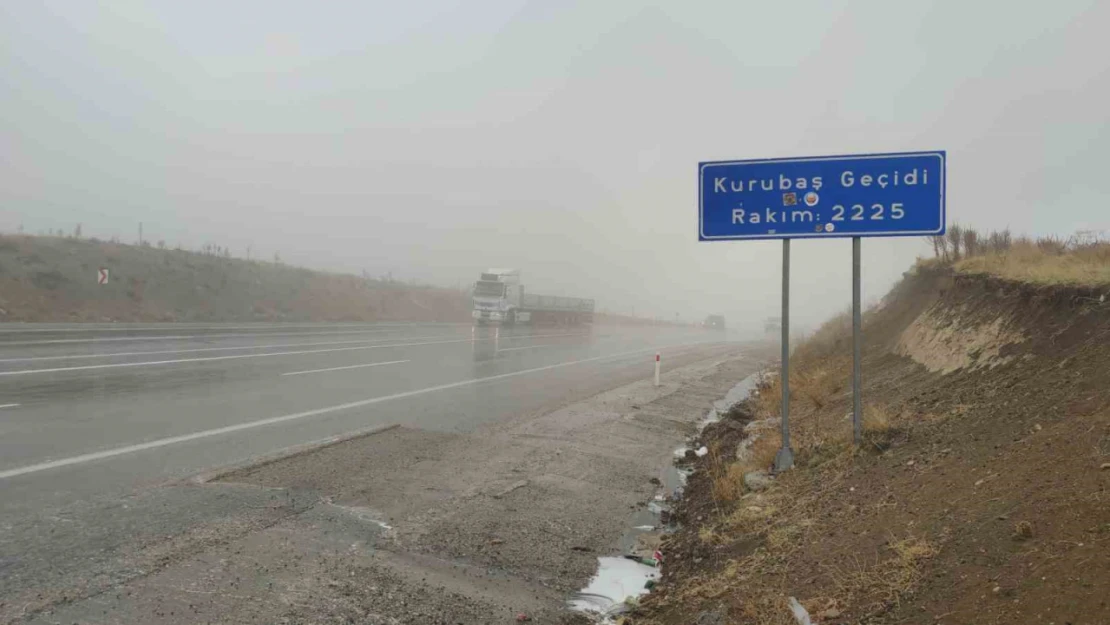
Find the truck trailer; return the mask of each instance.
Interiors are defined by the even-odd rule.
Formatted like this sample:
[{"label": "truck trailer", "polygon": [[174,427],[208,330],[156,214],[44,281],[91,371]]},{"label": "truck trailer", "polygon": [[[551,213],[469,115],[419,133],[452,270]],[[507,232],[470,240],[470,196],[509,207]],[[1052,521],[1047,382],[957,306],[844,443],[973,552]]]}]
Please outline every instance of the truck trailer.
[{"label": "truck trailer", "polygon": [[489,269],[481,274],[473,289],[473,318],[478,325],[490,324],[513,325],[519,323],[569,325],[593,323],[594,299],[546,295],[527,293],[520,279],[520,271],[513,269]]}]

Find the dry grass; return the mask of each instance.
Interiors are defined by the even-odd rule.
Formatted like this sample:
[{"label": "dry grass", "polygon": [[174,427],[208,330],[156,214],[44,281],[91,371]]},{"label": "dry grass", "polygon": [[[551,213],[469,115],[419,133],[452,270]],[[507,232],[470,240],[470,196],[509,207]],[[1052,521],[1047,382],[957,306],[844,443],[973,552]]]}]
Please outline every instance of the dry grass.
[{"label": "dry grass", "polygon": [[[846,311],[832,318],[796,347],[790,373],[791,427],[792,447],[802,456],[819,456],[824,460],[847,451],[851,436],[851,423],[844,418],[846,409],[850,409],[850,370],[851,314]],[[766,381],[752,403],[755,418],[778,421],[781,417],[782,380],[776,376]],[[887,437],[895,427],[897,415],[891,414],[888,407],[880,404],[870,404],[864,407],[863,432],[876,444]],[[776,432],[766,431],[752,443],[751,458],[743,464],[745,471],[767,468],[772,462],[781,440]]]},{"label": "dry grass", "polygon": [[[816,362],[807,363],[803,360],[792,364],[790,383],[791,415],[801,412],[822,411],[838,396],[845,392],[849,381],[844,374],[842,358],[823,358]],[[776,377],[763,387],[757,400],[757,411],[760,418],[781,418],[781,379]]]},{"label": "dry grass", "polygon": [[699,540],[707,544],[717,544],[722,543],[724,539],[721,534],[719,534],[713,526],[707,524],[699,528]]},{"label": "dry grass", "polygon": [[749,447],[747,457],[744,461],[735,463],[743,472],[766,470],[773,465],[774,459],[780,446],[780,436],[777,430],[760,432],[748,443]]},{"label": "dry grass", "polygon": [[910,536],[898,541],[893,541],[888,545],[889,557],[880,558],[873,562],[868,562],[858,559],[843,567],[830,567],[830,576],[837,585],[838,597],[850,605],[864,597],[872,598],[873,604],[866,608],[867,613],[877,611],[891,605],[898,605],[902,598],[914,588],[921,579],[921,569],[924,562],[937,554],[938,550],[933,544],[922,538]]},{"label": "dry grass", "polygon": [[817,366],[811,367],[798,373],[797,379],[792,381],[799,399],[803,399],[809,402],[815,411],[819,411],[825,408],[833,400],[835,396],[845,391],[847,385],[843,370],[835,371],[828,361]]},{"label": "dry grass", "polygon": [[772,418],[777,419],[781,417],[781,408],[780,401],[782,389],[781,386],[781,380],[776,376],[766,381],[760,388],[760,392],[755,398],[754,405],[757,418]]},{"label": "dry grass", "polygon": [[866,404],[863,410],[863,421],[862,425],[864,433],[886,434],[891,428],[891,424],[892,418],[888,411],[887,407],[879,404]]},{"label": "dry grass", "polygon": [[958,271],[975,274],[987,274],[1018,281],[1037,284],[1098,286],[1110,284],[1110,243],[1105,232],[1083,231],[1066,240],[1055,236],[1036,238],[1021,237],[1015,238],[1006,230],[984,234],[952,224],[947,237],[930,237],[935,258],[928,261],[919,261],[919,265],[940,264],[953,264]]},{"label": "dry grass", "polygon": [[735,501],[745,493],[744,476],[745,471],[742,466],[731,458],[723,455],[719,445],[713,445],[709,451],[709,467],[713,499],[718,504]]},{"label": "dry grass", "polygon": [[763,497],[757,503],[750,498],[739,505],[726,517],[721,520],[718,527],[722,534],[728,536],[730,540],[759,535],[765,531],[770,518],[777,515],[779,511],[774,502],[774,498]]},{"label": "dry grass", "polygon": [[[850,381],[845,372],[850,371],[850,357],[842,354],[830,356],[819,355],[820,351],[813,349],[806,356],[796,360],[790,375],[790,412],[792,447],[797,451],[803,452],[841,443],[849,439],[851,434],[850,423],[844,422],[842,406],[848,401]],[[762,388],[754,406],[757,419],[781,419],[781,379],[775,378]],[[780,440],[778,436],[770,433],[766,436],[773,439],[776,447]]]},{"label": "dry grass", "polygon": [[836,353],[841,353],[850,347],[852,327],[852,312],[850,308],[843,311],[826,321],[811,335],[803,337],[797,343],[793,349],[793,359],[802,363],[815,361],[829,356]]},{"label": "dry grass", "polygon": [[[690,580],[668,597],[668,601],[683,605],[690,605],[704,599],[714,599],[736,592],[737,584],[749,584],[753,587],[761,586],[765,580],[759,576],[773,572],[777,575],[781,573],[781,563],[774,560],[766,551],[761,550],[741,559],[728,562],[721,570],[706,574]],[[754,609],[756,600],[761,604],[756,610],[751,610],[751,614],[757,618],[772,618],[772,620],[756,620],[761,623],[787,623],[774,618],[775,615],[789,615],[789,611],[762,609],[768,604],[785,607],[786,599],[782,596],[764,595],[757,593],[752,595]]]},{"label": "dry grass", "polygon": [[980,273],[993,275],[1013,280],[1038,284],[1103,285],[1110,284],[1110,243],[1093,244],[1074,248],[1068,247],[1057,241],[1042,240],[1036,242],[1024,240],[1017,242],[1005,253],[992,253],[965,259],[955,264],[957,270],[966,273]]},{"label": "dry grass", "polygon": [[815,523],[812,519],[806,518],[798,519],[793,523],[777,525],[767,532],[766,537],[766,543],[769,549],[775,552],[782,552],[788,549],[792,545],[797,544],[800,540]]}]

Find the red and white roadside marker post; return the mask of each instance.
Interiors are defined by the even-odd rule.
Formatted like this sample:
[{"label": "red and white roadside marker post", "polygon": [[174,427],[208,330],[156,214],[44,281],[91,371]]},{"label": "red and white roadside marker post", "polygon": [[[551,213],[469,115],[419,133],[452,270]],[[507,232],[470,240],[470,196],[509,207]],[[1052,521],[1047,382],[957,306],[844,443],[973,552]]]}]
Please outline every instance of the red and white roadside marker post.
[{"label": "red and white roadside marker post", "polygon": [[658,351],[655,355],[655,363],[654,382],[654,386],[656,387],[660,386],[660,354]]}]

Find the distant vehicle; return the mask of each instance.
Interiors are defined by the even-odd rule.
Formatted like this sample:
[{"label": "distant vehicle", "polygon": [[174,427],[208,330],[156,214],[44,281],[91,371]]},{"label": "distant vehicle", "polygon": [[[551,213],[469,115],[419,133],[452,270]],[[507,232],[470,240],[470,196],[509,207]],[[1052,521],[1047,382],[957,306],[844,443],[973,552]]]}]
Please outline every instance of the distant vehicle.
[{"label": "distant vehicle", "polygon": [[779,317],[770,317],[765,320],[764,330],[767,335],[774,335],[781,332],[781,321]]},{"label": "distant vehicle", "polygon": [[474,288],[472,316],[477,324],[492,324],[512,325],[519,323],[571,325],[592,322],[595,304],[593,299],[540,295],[527,293],[520,281],[520,271],[515,269],[490,269],[482,273]]},{"label": "distant vehicle", "polygon": [[704,327],[715,330],[725,330],[725,320],[723,316],[719,315],[709,315],[704,322]]}]

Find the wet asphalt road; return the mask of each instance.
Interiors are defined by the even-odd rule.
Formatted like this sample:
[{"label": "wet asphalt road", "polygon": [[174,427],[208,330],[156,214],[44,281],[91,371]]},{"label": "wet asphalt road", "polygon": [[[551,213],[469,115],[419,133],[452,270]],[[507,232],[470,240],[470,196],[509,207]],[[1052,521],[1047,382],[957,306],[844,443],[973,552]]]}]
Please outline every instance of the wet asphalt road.
[{"label": "wet asphalt road", "polygon": [[662,350],[664,367],[736,348],[722,343],[723,336],[696,329],[662,328],[473,328],[469,325],[282,324],[49,326],[29,325],[0,326],[0,515],[35,512],[90,497],[113,496],[302,443],[373,426],[394,423],[427,429],[465,431],[485,421],[545,409],[651,375],[654,350]]}]

